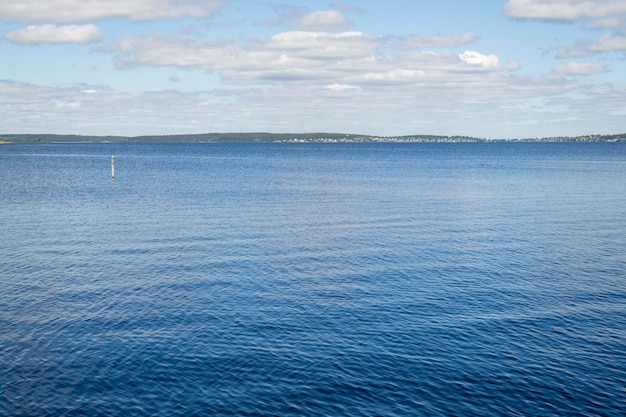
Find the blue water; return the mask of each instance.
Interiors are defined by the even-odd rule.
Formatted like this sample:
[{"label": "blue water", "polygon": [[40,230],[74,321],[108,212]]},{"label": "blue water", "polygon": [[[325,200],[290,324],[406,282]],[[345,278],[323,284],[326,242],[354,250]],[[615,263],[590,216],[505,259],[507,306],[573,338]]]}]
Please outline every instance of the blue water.
[{"label": "blue water", "polygon": [[[626,144],[572,144],[489,143],[475,144],[13,144],[0,147],[0,415],[15,416],[302,416],[623,416],[626,412]],[[110,179],[110,155],[116,156],[116,179]]]}]

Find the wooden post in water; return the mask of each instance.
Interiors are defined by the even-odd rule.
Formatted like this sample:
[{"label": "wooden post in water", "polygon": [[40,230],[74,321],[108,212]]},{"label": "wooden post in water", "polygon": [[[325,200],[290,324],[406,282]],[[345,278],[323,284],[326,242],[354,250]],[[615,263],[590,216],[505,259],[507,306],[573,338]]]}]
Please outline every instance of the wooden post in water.
[{"label": "wooden post in water", "polygon": [[111,156],[111,178],[113,179],[115,178],[115,174],[114,165],[115,164],[114,160],[114,156]]}]

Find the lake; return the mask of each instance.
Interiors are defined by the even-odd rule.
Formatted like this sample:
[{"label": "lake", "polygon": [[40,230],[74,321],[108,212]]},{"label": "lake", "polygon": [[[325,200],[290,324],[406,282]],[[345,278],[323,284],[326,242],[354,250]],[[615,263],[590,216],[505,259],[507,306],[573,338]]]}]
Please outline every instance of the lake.
[{"label": "lake", "polygon": [[[112,144],[13,144],[0,147],[0,415],[15,416],[186,416],[215,415],[262,416],[583,416],[624,416],[626,405],[626,143],[251,144],[247,143]],[[115,154],[115,179],[111,180],[110,157]]]}]

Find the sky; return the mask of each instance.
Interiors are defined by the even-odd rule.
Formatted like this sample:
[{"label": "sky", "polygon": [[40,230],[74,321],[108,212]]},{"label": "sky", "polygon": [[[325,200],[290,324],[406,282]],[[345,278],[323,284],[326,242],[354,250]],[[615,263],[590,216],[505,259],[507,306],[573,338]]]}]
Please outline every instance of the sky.
[{"label": "sky", "polygon": [[41,133],[132,136],[224,132],[272,132],[277,133],[332,132],[389,136],[419,134],[462,135],[486,138],[518,138],[626,133],[626,0],[392,0],[380,1],[256,0],[0,0],[0,133]]}]

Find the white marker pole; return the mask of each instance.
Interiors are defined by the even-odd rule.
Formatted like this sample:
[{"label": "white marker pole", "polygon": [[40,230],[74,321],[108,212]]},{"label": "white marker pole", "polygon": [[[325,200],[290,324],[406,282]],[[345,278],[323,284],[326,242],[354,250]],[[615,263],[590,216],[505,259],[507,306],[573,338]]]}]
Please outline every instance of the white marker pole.
[{"label": "white marker pole", "polygon": [[111,178],[114,179],[115,177],[114,163],[115,164],[114,160],[114,156],[111,156]]}]

